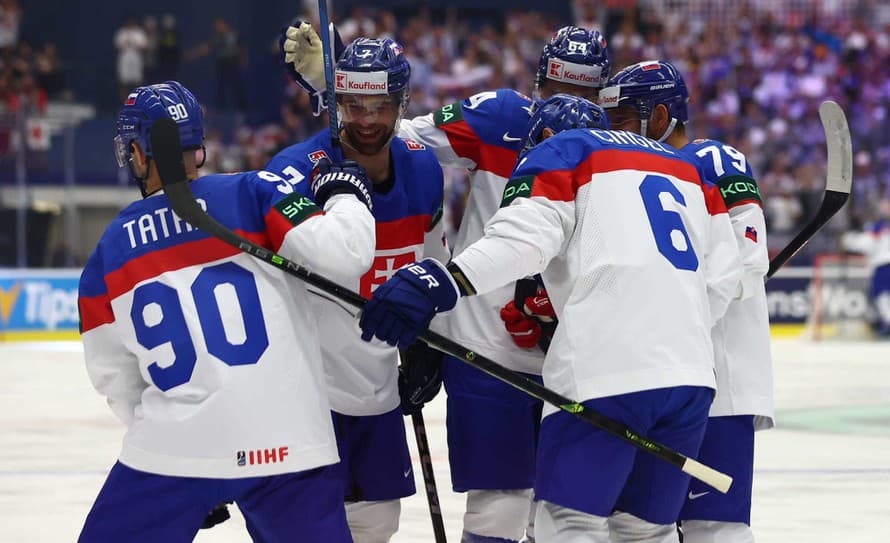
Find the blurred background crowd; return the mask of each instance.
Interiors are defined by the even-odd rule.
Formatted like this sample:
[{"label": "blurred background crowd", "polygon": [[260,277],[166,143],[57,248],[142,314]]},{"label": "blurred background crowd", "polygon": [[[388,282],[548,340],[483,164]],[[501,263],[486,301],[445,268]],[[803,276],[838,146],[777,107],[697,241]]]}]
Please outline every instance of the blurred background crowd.
[{"label": "blurred background crowd", "polygon": [[[855,158],[855,190],[849,208],[814,245],[813,251],[834,250],[840,233],[878,219],[890,191],[890,4],[877,0],[548,0],[546,13],[534,9],[536,2],[453,1],[446,7],[426,2],[359,2],[335,1],[331,12],[345,42],[359,36],[393,37],[403,44],[413,67],[410,118],[482,90],[509,87],[530,95],[541,49],[556,28],[568,23],[598,29],[607,37],[614,70],[644,59],[667,59],[681,67],[690,90],[691,136],[722,139],[747,154],[763,193],[772,249],[780,248],[818,208],[824,185],[825,147],[817,108],[823,99],[835,99],[846,110],[853,135]],[[271,13],[238,17],[238,11],[160,9],[176,3],[158,2],[103,15],[115,28],[76,37],[40,32],[43,0],[0,0],[0,207],[19,208],[87,188],[113,190],[124,184],[111,153],[114,113],[123,97],[135,86],[176,78],[194,90],[206,107],[209,128],[207,172],[260,169],[276,151],[325,127],[326,117],[313,118],[306,95],[287,80],[277,61],[277,33],[295,14],[277,2]],[[42,250],[27,265],[78,264],[96,241],[59,233],[66,228],[85,229],[70,217],[54,230],[50,219]],[[462,171],[447,171],[451,227],[459,221],[467,184]],[[56,214],[88,215],[96,198],[82,202],[49,202],[46,207]],[[301,18],[314,20],[315,0],[307,1]],[[7,224],[12,220],[0,217],[0,256]]]}]

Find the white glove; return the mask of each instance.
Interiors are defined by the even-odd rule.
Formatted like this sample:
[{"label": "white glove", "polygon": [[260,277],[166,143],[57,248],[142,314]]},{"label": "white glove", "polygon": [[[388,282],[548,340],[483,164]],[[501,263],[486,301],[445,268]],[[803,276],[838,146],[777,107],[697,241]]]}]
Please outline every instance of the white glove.
[{"label": "white glove", "polygon": [[295,72],[313,87],[312,91],[319,92],[325,90],[325,80],[322,41],[310,24],[303,22],[297,27],[289,26],[285,33],[285,40],[282,46],[285,55],[284,59],[286,64],[291,64]]}]

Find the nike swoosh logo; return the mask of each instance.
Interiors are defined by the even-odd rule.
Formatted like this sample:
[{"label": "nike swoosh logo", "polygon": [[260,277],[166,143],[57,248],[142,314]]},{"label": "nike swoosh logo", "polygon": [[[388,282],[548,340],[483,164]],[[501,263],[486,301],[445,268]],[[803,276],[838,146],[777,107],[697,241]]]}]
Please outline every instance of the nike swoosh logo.
[{"label": "nike swoosh logo", "polygon": [[409,469],[403,473],[404,477],[406,478],[411,474],[412,470],[413,469]]},{"label": "nike swoosh logo", "polygon": [[509,143],[521,141],[521,138],[509,136],[509,132],[505,132],[503,136],[502,137],[503,141]]},{"label": "nike swoosh logo", "polygon": [[690,491],[688,495],[688,499],[690,500],[694,500],[703,496],[710,493],[710,491],[707,491],[699,493],[694,493]]}]

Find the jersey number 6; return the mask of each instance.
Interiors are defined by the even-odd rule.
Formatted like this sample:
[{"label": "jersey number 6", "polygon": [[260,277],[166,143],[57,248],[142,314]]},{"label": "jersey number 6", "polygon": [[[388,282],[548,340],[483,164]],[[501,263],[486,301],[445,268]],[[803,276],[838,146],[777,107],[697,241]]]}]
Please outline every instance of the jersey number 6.
[{"label": "jersey number 6", "polygon": [[639,186],[640,191],[657,247],[660,253],[677,269],[693,271],[697,270],[699,262],[680,214],[675,211],[668,210],[663,207],[660,196],[663,192],[668,194],[679,204],[685,207],[686,203],[683,194],[665,177],[653,175],[647,175]]},{"label": "jersey number 6", "polygon": [[[200,326],[208,352],[229,366],[257,363],[269,344],[257,287],[252,273],[232,261],[203,269],[192,283],[191,290]],[[158,389],[165,391],[188,382],[191,378],[197,358],[196,350],[177,290],[156,280],[140,286],[134,292],[131,316],[137,340],[147,350],[169,343],[174,356],[173,363],[162,367],[157,361],[150,364],[147,370]],[[220,296],[228,300],[236,299],[243,325],[243,337],[241,330],[226,329],[219,301]]]}]

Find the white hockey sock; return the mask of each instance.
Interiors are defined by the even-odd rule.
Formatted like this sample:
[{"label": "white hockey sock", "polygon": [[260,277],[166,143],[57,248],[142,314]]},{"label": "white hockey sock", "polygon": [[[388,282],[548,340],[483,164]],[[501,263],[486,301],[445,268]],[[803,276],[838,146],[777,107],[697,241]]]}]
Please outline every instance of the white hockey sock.
[{"label": "white hockey sock", "polygon": [[608,523],[613,543],[679,543],[679,536],[675,524],[656,524],[646,521],[628,513],[619,512],[609,516]]},{"label": "white hockey sock", "polygon": [[346,514],[349,527],[355,543],[388,543],[391,538],[398,531],[400,511],[400,500],[388,500],[386,501],[365,501],[346,504]]},{"label": "white hockey sock", "polygon": [[467,492],[467,503],[464,518],[464,532],[476,535],[499,538],[512,541],[519,541],[523,536],[527,524],[532,492],[530,488],[519,490],[471,490]]},{"label": "white hockey sock", "polygon": [[683,521],[681,525],[684,536],[684,543],[754,543],[754,536],[750,526],[744,523],[696,520]]},{"label": "white hockey sock", "polygon": [[537,511],[535,523],[535,538],[537,543],[610,543],[608,519],[567,508],[545,501],[538,501],[537,506]]}]

